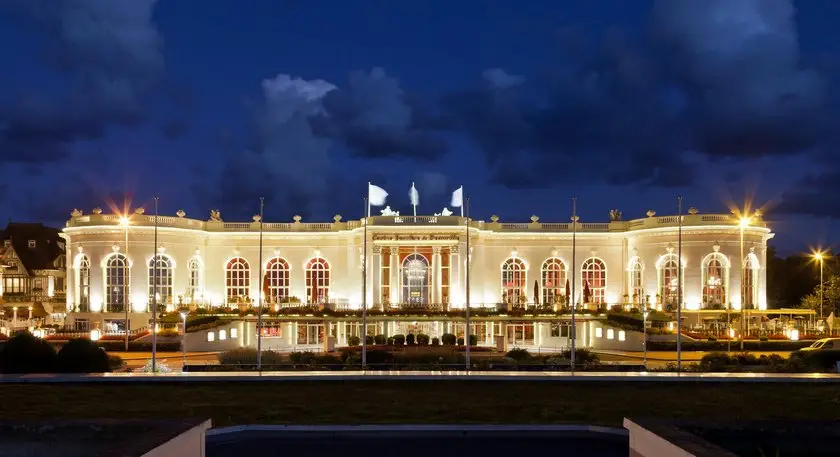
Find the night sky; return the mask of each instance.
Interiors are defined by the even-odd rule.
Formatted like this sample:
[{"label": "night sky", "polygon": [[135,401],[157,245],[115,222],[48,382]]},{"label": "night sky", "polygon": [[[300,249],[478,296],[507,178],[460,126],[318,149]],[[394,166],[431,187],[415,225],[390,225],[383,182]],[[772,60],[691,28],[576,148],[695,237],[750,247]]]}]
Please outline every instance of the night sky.
[{"label": "night sky", "polygon": [[410,214],[408,188],[416,181],[423,215],[441,211],[453,190],[463,184],[477,219],[497,214],[504,221],[525,221],[534,213],[544,222],[569,220],[571,196],[576,196],[582,221],[607,221],[610,208],[622,209],[625,218],[643,217],[649,208],[661,215],[677,213],[677,195],[702,212],[724,212],[747,201],[765,210],[783,253],[839,242],[840,205],[834,199],[840,189],[838,90],[840,82],[840,3],[836,0],[690,0],[488,1],[75,0],[0,0],[0,217],[62,225],[73,208],[122,207],[126,195],[149,212],[153,194],[159,194],[162,214],[184,209],[189,217],[206,219],[210,208],[219,208],[225,220],[250,220],[264,195],[267,221],[290,221],[298,213],[307,221],[360,218],[368,180],[388,190],[391,208]]}]

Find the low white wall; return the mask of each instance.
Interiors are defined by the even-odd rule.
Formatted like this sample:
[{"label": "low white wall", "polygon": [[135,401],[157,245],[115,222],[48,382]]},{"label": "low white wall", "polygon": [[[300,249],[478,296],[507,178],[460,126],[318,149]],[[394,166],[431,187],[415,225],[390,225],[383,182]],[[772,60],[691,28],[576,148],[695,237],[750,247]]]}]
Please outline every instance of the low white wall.
[{"label": "low white wall", "polygon": [[185,347],[187,352],[221,352],[244,347],[255,346],[255,324],[244,321],[235,321],[228,324],[215,327],[211,329],[189,332],[185,336]]},{"label": "low white wall", "polygon": [[592,321],[588,323],[588,329],[587,334],[589,338],[589,347],[594,350],[635,351],[643,351],[643,333],[641,332],[624,330],[609,326],[599,321]]}]

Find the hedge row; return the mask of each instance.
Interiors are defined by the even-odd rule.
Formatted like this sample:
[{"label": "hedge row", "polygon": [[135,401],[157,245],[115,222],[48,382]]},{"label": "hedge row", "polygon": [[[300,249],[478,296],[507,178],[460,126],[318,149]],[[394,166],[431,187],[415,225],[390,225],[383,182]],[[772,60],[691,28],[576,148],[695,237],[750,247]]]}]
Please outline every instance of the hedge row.
[{"label": "hedge row", "polygon": [[[792,351],[812,345],[812,341],[744,341],[744,350],[751,351]],[[681,349],[685,351],[702,351],[706,352],[721,351],[726,351],[731,347],[732,350],[740,350],[740,341],[732,341],[731,345],[724,341],[684,341],[681,341]],[[647,350],[652,351],[676,351],[676,341],[649,341],[647,344]]]}]

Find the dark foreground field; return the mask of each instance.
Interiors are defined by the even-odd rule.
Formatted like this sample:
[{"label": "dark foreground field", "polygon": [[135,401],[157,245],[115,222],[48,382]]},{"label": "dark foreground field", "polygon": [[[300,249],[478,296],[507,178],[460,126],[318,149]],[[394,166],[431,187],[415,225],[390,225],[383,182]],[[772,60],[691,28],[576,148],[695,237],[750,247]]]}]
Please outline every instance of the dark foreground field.
[{"label": "dark foreground field", "polygon": [[645,417],[712,419],[834,419],[840,409],[840,384],[725,383],[597,383],[457,381],[364,381],[326,382],[142,384],[7,384],[2,386],[1,416],[7,419],[152,418],[211,417],[215,426],[238,424],[286,424],[483,423],[533,424],[568,423],[620,426],[625,416]]}]

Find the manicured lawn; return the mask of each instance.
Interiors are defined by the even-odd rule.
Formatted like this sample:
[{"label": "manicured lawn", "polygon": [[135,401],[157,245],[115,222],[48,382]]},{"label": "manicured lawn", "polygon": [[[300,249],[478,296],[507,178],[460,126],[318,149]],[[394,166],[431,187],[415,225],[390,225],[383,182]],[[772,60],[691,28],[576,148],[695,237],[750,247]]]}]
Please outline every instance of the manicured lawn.
[{"label": "manicured lawn", "polygon": [[835,419],[840,408],[840,386],[833,384],[659,383],[605,383],[422,381],[366,381],[320,382],[169,384],[3,385],[0,415],[6,419],[149,418],[212,417],[214,425],[262,423],[329,424],[423,423],[578,423],[620,426],[625,416],[646,417],[715,419]]}]

